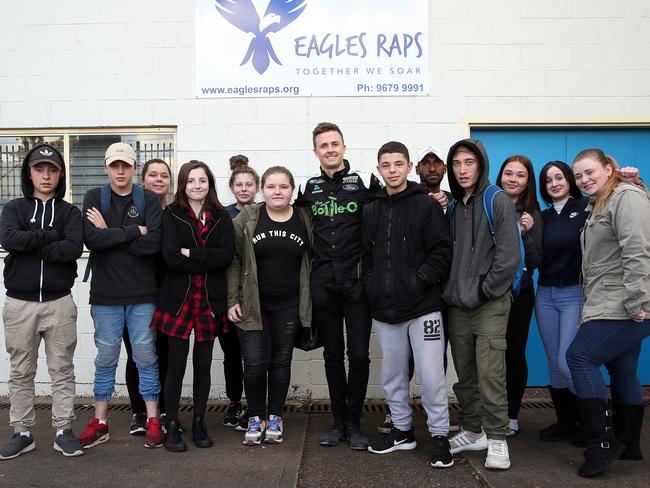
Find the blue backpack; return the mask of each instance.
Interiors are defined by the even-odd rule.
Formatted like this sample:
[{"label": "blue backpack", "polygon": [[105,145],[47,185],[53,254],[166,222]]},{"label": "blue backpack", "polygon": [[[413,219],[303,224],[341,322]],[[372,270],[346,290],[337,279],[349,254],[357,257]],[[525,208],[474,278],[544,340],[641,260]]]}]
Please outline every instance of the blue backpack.
[{"label": "blue backpack", "polygon": [[[495,241],[495,226],[493,205],[496,194],[504,191],[496,185],[489,185],[483,193],[483,205],[487,218],[490,231],[492,236]],[[525,251],[520,226],[516,224],[517,230],[519,237],[519,256],[520,258],[518,267],[511,285],[511,291],[513,296],[518,296],[520,292],[522,282],[526,271],[525,262]],[[457,200],[452,200],[448,206],[447,211],[447,217],[451,223],[454,210],[457,204]]]},{"label": "blue backpack", "polygon": [[[143,220],[143,223],[146,227],[145,212],[145,196],[143,187],[139,185],[135,184],[132,187],[132,196],[133,202]],[[110,209],[111,199],[111,191],[110,184],[106,184],[101,187],[100,196],[100,212],[105,219]],[[84,275],[83,282],[87,282],[92,268],[93,253],[91,250],[88,260]]]}]

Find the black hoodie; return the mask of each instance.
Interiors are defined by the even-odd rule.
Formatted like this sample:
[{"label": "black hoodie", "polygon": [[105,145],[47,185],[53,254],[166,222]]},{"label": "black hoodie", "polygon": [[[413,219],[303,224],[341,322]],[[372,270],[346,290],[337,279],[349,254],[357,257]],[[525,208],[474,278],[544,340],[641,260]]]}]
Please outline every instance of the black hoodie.
[{"label": "black hoodie", "polygon": [[[54,197],[45,202],[33,197],[34,188],[29,172],[28,162],[30,154],[45,147],[50,150],[57,150],[50,146],[38,145],[28,152],[23,161],[21,172],[22,190],[24,197],[15,199],[6,204],[0,216],[0,244],[9,253],[5,259],[4,274],[4,282],[7,296],[21,300],[38,302],[56,299],[69,294],[77,274],[77,259],[81,256],[83,249],[83,236],[81,216],[78,208],[63,200],[66,192],[65,164],[62,169]],[[57,151],[62,161],[64,157]]]},{"label": "black hoodie", "polygon": [[367,204],[363,210],[362,227],[363,244],[362,267],[365,288],[370,302],[372,317],[385,323],[400,323],[444,308],[441,296],[443,282],[448,278],[451,262],[451,252],[448,223],[440,204],[428,196],[425,187],[409,181],[405,190],[389,196],[384,188],[379,192],[377,200]]}]

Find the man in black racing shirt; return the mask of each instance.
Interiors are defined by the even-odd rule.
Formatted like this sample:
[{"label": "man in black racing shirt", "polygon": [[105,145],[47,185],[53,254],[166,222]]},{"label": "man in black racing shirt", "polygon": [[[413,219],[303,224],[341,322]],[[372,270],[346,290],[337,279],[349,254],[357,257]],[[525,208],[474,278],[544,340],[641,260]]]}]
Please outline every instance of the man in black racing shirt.
[{"label": "man in black racing shirt", "polygon": [[[335,446],[345,437],[353,450],[367,450],[368,440],[359,427],[369,374],[369,341],[371,329],[371,319],[369,307],[360,276],[361,240],[361,218],[363,205],[374,199],[380,187],[380,182],[373,174],[352,171],[347,160],[343,159],[346,148],[341,130],[336,124],[322,122],[312,131],[314,151],[320,162],[321,174],[308,180],[300,186],[296,204],[307,208],[312,215],[314,235],[314,256],[311,278],[311,290],[313,305],[313,322],[318,328],[324,347],[323,354],[334,422],[332,429],[321,437],[320,444],[324,446]],[[349,369],[346,374],[344,359],[345,352],[344,321]]]}]

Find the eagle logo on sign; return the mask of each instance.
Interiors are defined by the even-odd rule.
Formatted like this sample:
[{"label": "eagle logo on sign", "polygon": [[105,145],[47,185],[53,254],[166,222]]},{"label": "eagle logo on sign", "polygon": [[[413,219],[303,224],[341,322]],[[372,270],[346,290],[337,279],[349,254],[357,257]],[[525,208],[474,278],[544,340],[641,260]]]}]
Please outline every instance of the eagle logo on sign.
[{"label": "eagle logo on sign", "polygon": [[241,67],[252,59],[253,68],[261,75],[269,68],[271,58],[277,65],[282,65],[275,52],[267,34],[278,32],[295,20],[304,10],[306,6],[306,0],[270,0],[265,13],[261,19],[251,0],[215,0],[217,11],[231,24],[246,33],[251,33],[255,36],[251,41],[248,49],[240,65]]}]

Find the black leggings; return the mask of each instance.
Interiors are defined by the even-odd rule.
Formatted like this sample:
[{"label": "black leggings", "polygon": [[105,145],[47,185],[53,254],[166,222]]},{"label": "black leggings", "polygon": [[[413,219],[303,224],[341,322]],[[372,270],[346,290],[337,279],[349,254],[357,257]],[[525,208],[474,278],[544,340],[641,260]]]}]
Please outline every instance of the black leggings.
[{"label": "black leggings", "polygon": [[[165,397],[168,419],[173,420],[177,419],[182,387],[189,351],[189,341],[169,336],[168,369],[165,384]],[[210,374],[214,341],[199,342],[195,341],[193,349],[193,411],[195,416],[203,416],[205,413],[211,382]]]},{"label": "black leggings", "polygon": [[507,347],[505,355],[506,367],[506,378],[508,409],[508,415],[510,419],[517,419],[527,383],[528,373],[526,358],[526,348],[531,318],[535,303],[534,288],[530,286],[521,290],[520,294],[515,299],[511,307],[507,326],[506,337]]},{"label": "black leggings", "polygon": [[243,373],[242,354],[236,325],[228,322],[228,332],[221,332],[218,337],[220,345],[224,355],[223,361],[226,391],[227,396],[230,402],[237,403],[241,401],[243,389]]},{"label": "black leggings", "polygon": [[291,372],[291,363],[297,329],[300,325],[298,307],[294,306],[275,311],[262,311],[263,330],[247,330],[237,329],[244,360],[244,386],[246,393],[249,417],[259,416],[262,420],[267,418],[267,389],[268,391],[268,414],[282,417],[286,398],[290,384]]},{"label": "black leggings", "polygon": [[[126,384],[133,413],[147,413],[146,405],[139,390],[139,375],[137,367],[133,358],[131,345],[127,327],[125,326],[123,332],[123,339],[127,354],[125,373]],[[159,405],[160,413],[165,413],[164,386],[167,370],[168,342],[168,336],[158,331],[157,330],[156,347],[156,351],[158,363],[159,378],[161,389],[159,397]]]}]

